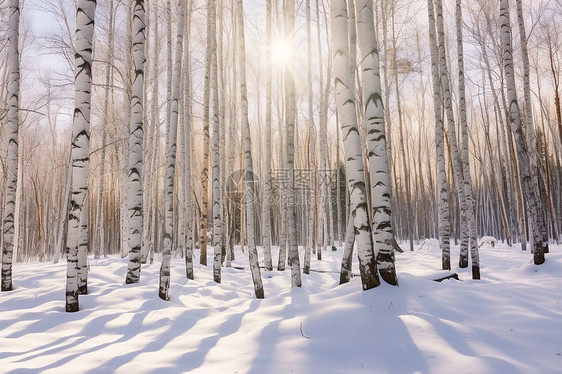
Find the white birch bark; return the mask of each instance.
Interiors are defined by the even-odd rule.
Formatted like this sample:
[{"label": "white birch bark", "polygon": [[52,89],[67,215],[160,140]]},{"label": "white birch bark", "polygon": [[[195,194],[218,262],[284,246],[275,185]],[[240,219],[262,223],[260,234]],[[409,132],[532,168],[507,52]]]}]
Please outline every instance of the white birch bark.
[{"label": "white birch bark", "polygon": [[20,78],[19,55],[19,21],[20,15],[19,0],[10,0],[8,7],[9,16],[8,21],[8,97],[8,109],[6,126],[7,132],[7,139],[8,153],[6,161],[6,172],[5,195],[3,221],[3,227],[1,285],[1,291],[12,291],[12,266],[14,255],[14,241],[18,241],[15,235],[15,226],[14,222],[16,209],[16,196],[18,173],[18,145],[19,141],[18,137],[19,125],[19,94]]},{"label": "white birch bark", "polygon": [[539,211],[542,206],[539,200],[536,175],[531,172],[531,165],[529,145],[525,138],[521,121],[521,115],[517,98],[511,41],[511,29],[508,0],[500,0],[500,21],[503,67],[506,80],[508,110],[511,129],[515,139],[520,169],[521,181],[523,188],[523,192],[526,198],[533,239],[533,255],[535,264],[539,265],[545,262],[545,250],[548,245],[548,241],[544,240],[541,228],[543,212]]},{"label": "white birch bark", "polygon": [[[530,146],[536,144],[532,113],[530,85],[530,71],[527,42],[527,37],[523,14],[523,9],[522,0],[516,0],[517,15],[521,47],[521,51],[523,66],[523,80],[525,111],[525,116],[524,129]],[[536,154],[533,154],[531,159],[536,158]]]},{"label": "white birch bark", "polygon": [[135,74],[132,89],[129,146],[129,159],[128,192],[127,201],[128,205],[129,253],[128,271],[126,277],[126,284],[138,283],[140,279],[141,263],[141,250],[143,242],[143,202],[142,179],[143,157],[143,136],[144,132],[143,115],[144,75],[145,55],[144,51],[145,41],[145,15],[144,0],[135,0],[133,12],[133,48],[132,52]]},{"label": "white birch bark", "polygon": [[[221,203],[220,158],[221,154],[220,145],[221,138],[220,133],[221,122],[219,116],[219,99],[218,80],[216,24],[216,9],[211,14],[211,45],[207,47],[211,48],[211,82],[212,104],[213,140],[213,158],[212,181],[212,193],[213,199],[212,203],[213,225],[213,241],[214,251],[213,272],[215,282],[221,283],[221,277],[222,255],[224,246],[223,235],[223,230],[221,214]],[[215,0],[212,0],[214,10],[216,6]]]},{"label": "white birch bark", "polygon": [[244,204],[246,208],[246,230],[250,269],[252,276],[256,298],[264,298],[264,291],[258,259],[258,255],[255,240],[254,215],[254,188],[251,145],[250,128],[248,114],[248,106],[246,76],[246,63],[243,0],[237,0],[237,7],[236,11],[238,32],[239,63],[240,101],[242,127],[244,134],[244,159],[245,163],[244,174]]},{"label": "white birch bark", "polygon": [[[122,259],[129,254],[128,227],[128,206],[127,202],[128,174],[129,170],[128,165],[128,155],[129,157],[128,142],[122,142],[121,148],[120,167],[121,172],[120,181],[120,245],[121,249],[120,254]],[[126,8],[127,20],[127,33],[125,55],[126,66],[124,79],[125,81],[124,87],[125,95],[125,105],[124,112],[130,114],[131,110],[130,105],[131,105],[133,73],[131,68],[132,66],[132,57],[133,21],[132,17],[133,9],[133,2],[129,1]],[[123,126],[122,136],[128,139],[130,132],[130,123],[129,126]]]},{"label": "white birch bark", "polygon": [[311,11],[310,0],[306,0],[305,6],[307,30],[307,76],[308,98],[308,136],[309,140],[308,159],[308,172],[310,176],[310,191],[307,202],[308,214],[308,223],[307,227],[308,235],[304,258],[303,273],[310,274],[310,269],[311,253],[316,244],[315,235],[316,207],[317,207],[316,194],[316,132],[314,118],[312,79],[312,38],[310,17]]},{"label": "white birch bark", "polygon": [[[289,61],[285,71],[285,93],[286,97],[285,101],[286,107],[286,163],[288,180],[287,187],[287,206],[288,212],[287,216],[288,232],[288,259],[291,269],[291,283],[292,287],[301,287],[302,283],[301,278],[300,260],[298,252],[296,220],[295,211],[296,207],[294,195],[294,163],[295,153],[294,147],[296,112],[296,101],[295,80],[294,71],[295,67],[293,61]],[[295,14],[295,0],[288,0],[285,5],[286,22],[285,26],[287,42],[291,51],[294,44]]]},{"label": "white birch bark", "polygon": [[[517,11],[523,69],[523,81],[525,112],[525,120],[523,123],[524,131],[527,141],[530,153],[531,172],[535,175],[532,177],[538,180],[536,195],[541,196],[540,192],[543,181],[542,174],[543,168],[539,161],[538,155],[535,149],[536,145],[536,141],[532,110],[530,82],[530,69],[527,42],[527,37],[523,14],[522,0],[516,0]],[[543,240],[547,245],[544,249],[545,254],[549,252],[548,246],[548,227],[547,220],[543,218],[541,226],[543,234]],[[543,201],[539,198],[540,210],[548,210],[548,201]],[[556,92],[555,97],[555,106],[556,104]]]},{"label": "white birch bark", "polygon": [[172,98],[169,129],[167,136],[166,163],[165,192],[165,229],[163,245],[162,260],[160,271],[159,288],[159,297],[163,300],[169,300],[170,273],[171,259],[173,249],[174,209],[173,211],[175,174],[177,132],[181,73],[182,69],[182,59],[185,10],[185,0],[179,0],[178,5],[178,17],[176,39],[176,44],[174,68]]},{"label": "white birch bark", "polygon": [[352,262],[353,248],[355,241],[354,225],[353,221],[353,217],[349,216],[345,237],[344,251],[343,251],[341,268],[340,273],[340,285],[349,282],[351,278],[352,274]]},{"label": "white birch bark", "polygon": [[[319,90],[320,96],[319,119],[319,157],[318,174],[327,172],[326,167],[327,151],[326,147],[327,141],[327,109],[326,104],[327,96],[326,88],[330,87],[330,79],[326,78],[326,83],[324,86],[324,77],[323,58],[318,58],[319,70]],[[321,184],[318,180],[317,199],[318,202],[317,211],[318,216],[317,221],[317,260],[322,260],[322,252],[327,246],[327,209],[326,183]],[[317,31],[318,53],[322,57],[322,49],[323,43],[321,39],[320,22],[320,4],[318,0],[316,1]],[[330,67],[327,67],[327,74],[330,74]],[[353,87],[353,81],[351,81],[351,87]]]},{"label": "white birch bark", "polygon": [[465,197],[462,164],[458,148],[455,123],[454,115],[452,105],[452,97],[450,87],[447,57],[445,47],[445,40],[442,1],[436,0],[436,10],[437,30],[441,85],[447,122],[448,135],[453,171],[454,183],[456,188],[459,201],[460,215],[460,237],[461,241],[459,259],[459,267],[464,268],[468,267],[468,239],[469,239],[466,213],[466,199]]},{"label": "white birch bark", "polygon": [[373,9],[372,0],[356,0],[356,9],[357,33],[361,54],[360,66],[364,101],[364,118],[366,122],[367,134],[368,159],[370,167],[370,175],[373,235],[374,243],[377,250],[377,264],[380,275],[388,284],[398,285],[392,246],[393,232],[391,218],[391,190],[389,169],[387,157],[384,116],[381,86],[378,51],[374,26]]},{"label": "white birch bark", "polygon": [[440,245],[442,252],[442,270],[451,270],[450,257],[450,213],[448,197],[448,188],[445,162],[444,141],[444,129],[441,104],[442,100],[441,93],[436,32],[435,13],[433,5],[433,0],[427,0],[428,10],[430,50],[433,93],[434,112],[435,120],[435,137],[438,180],[437,184],[438,192],[439,227],[438,229]]},{"label": "white birch bark", "polygon": [[114,1],[110,0],[109,4],[108,37],[108,49],[107,64],[105,68],[105,83],[104,94],[103,117],[101,126],[102,135],[100,163],[98,179],[98,191],[95,208],[96,207],[95,227],[98,235],[97,243],[94,241],[94,258],[98,259],[100,256],[100,250],[103,250],[104,257],[107,255],[106,240],[105,241],[104,208],[103,198],[105,191],[105,179],[106,153],[106,145],[108,133],[108,124],[110,120],[110,113],[109,109],[110,97],[114,93],[110,89],[112,83],[114,60],[114,42],[115,38],[114,27]]},{"label": "white birch bark", "polygon": [[192,199],[191,176],[191,94],[190,71],[189,46],[190,46],[189,37],[191,21],[192,8],[190,7],[188,14],[187,30],[184,34],[184,57],[183,76],[184,88],[183,92],[184,108],[183,112],[184,150],[185,165],[184,174],[184,192],[186,208],[185,223],[186,244],[185,255],[186,276],[189,280],[194,278],[193,265],[193,222]]},{"label": "white birch bark", "polygon": [[360,270],[363,290],[374,288],[380,284],[374,252],[367,202],[363,163],[361,151],[360,136],[358,130],[354,96],[351,90],[351,80],[349,66],[348,27],[346,0],[333,0],[331,4],[332,38],[334,81],[336,93],[336,101],[344,142],[344,150],[346,162],[346,172],[350,198],[350,208],[353,219],[357,245]]},{"label": "white birch bark", "polygon": [[[263,235],[264,257],[264,268],[269,271],[273,270],[271,246],[271,206],[272,182],[271,153],[272,102],[272,67],[271,48],[266,48],[266,98],[265,121],[265,179],[264,188],[263,211]],[[267,45],[271,47],[272,39],[272,6],[271,1],[266,1],[266,33]]]},{"label": "white birch bark", "polygon": [[147,253],[149,246],[150,234],[150,204],[152,199],[148,192],[150,188],[151,173],[145,171],[150,169],[151,151],[153,146],[154,140],[151,135],[149,116],[149,105],[147,105],[149,96],[149,89],[148,89],[150,78],[153,75],[146,51],[150,51],[152,47],[150,40],[151,38],[151,11],[150,6],[145,6],[145,56],[144,75],[143,112],[143,166],[144,166],[142,179],[143,201],[142,199],[143,213],[143,231],[142,238],[143,242],[141,246],[141,264],[146,264],[147,260]]},{"label": "white birch bark", "polygon": [[87,205],[90,123],[92,68],[92,43],[94,31],[94,21],[96,4],[96,0],[77,0],[76,24],[75,79],[75,105],[72,135],[72,183],[70,207],[68,222],[68,234],[66,247],[67,253],[66,312],[75,312],[79,310],[78,294],[87,294],[87,255],[88,243],[87,220],[82,217]]},{"label": "white birch bark", "polygon": [[458,77],[459,111],[461,134],[461,155],[463,178],[463,188],[466,206],[466,216],[468,229],[469,247],[472,265],[472,275],[473,279],[480,279],[480,273],[479,256],[475,222],[474,203],[472,195],[472,188],[469,152],[468,128],[466,106],[464,68],[464,55],[462,31],[462,0],[456,0],[456,13],[457,47]]},{"label": "white birch bark", "polygon": [[207,266],[207,245],[208,217],[208,201],[209,167],[210,137],[210,111],[211,81],[210,77],[211,73],[212,43],[212,15],[215,11],[215,0],[207,0],[207,37],[206,41],[207,45],[206,50],[203,107],[203,162],[201,174],[202,193],[201,200],[201,207],[200,244],[200,264]]}]

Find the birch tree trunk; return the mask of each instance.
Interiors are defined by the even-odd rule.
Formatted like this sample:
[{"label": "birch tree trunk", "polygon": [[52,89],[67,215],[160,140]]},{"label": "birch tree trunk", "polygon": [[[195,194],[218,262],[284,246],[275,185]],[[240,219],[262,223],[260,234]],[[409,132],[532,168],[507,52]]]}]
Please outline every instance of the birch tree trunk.
[{"label": "birch tree trunk", "polygon": [[[523,65],[523,82],[525,110],[525,114],[523,124],[525,137],[526,137],[530,153],[530,159],[531,171],[534,175],[532,177],[537,179],[537,189],[536,193],[539,198],[539,209],[544,212],[548,211],[548,197],[545,202],[541,197],[541,188],[544,192],[544,174],[542,166],[536,150],[536,142],[531,100],[530,77],[530,70],[527,43],[527,37],[523,15],[522,0],[516,0],[522,59]],[[539,227],[543,233],[543,240],[548,244],[548,229],[547,220],[543,217],[544,226]],[[543,252],[548,253],[548,246],[546,246]]]},{"label": "birch tree trunk", "polygon": [[215,0],[207,0],[207,42],[205,62],[204,94],[203,101],[203,163],[201,177],[202,188],[201,205],[200,248],[200,264],[207,266],[207,242],[208,220],[208,191],[209,169],[210,135],[210,106],[211,84],[211,70],[212,48],[212,14],[215,13]]},{"label": "birch tree trunk", "polygon": [[165,191],[165,227],[164,242],[160,272],[159,289],[159,297],[163,300],[169,300],[170,271],[173,242],[173,224],[174,216],[173,211],[176,152],[176,147],[178,120],[180,85],[182,62],[183,41],[185,10],[185,0],[179,0],[178,5],[178,15],[176,39],[176,43],[171,110],[167,144]]},{"label": "birch tree trunk", "polygon": [[334,77],[334,82],[336,93],[336,100],[344,141],[344,148],[346,163],[346,174],[350,197],[350,208],[353,221],[358,251],[359,264],[363,290],[374,288],[380,284],[374,252],[367,202],[360,138],[358,130],[354,96],[351,90],[351,80],[349,68],[348,27],[346,0],[333,0],[331,4],[332,38]]},{"label": "birch tree trunk", "polygon": [[439,235],[440,245],[442,252],[442,270],[451,270],[450,257],[450,213],[448,195],[448,188],[445,163],[444,140],[444,129],[442,116],[440,78],[439,73],[437,43],[435,18],[435,14],[433,4],[433,0],[428,0],[429,35],[431,55],[431,64],[433,91],[433,96],[435,123],[435,136],[438,180],[437,185],[438,185]]},{"label": "birch tree trunk", "polygon": [[526,198],[533,239],[533,255],[535,264],[539,265],[545,262],[544,252],[548,246],[548,239],[544,238],[541,228],[545,223],[543,218],[544,214],[539,210],[541,206],[537,192],[538,181],[535,174],[532,173],[529,147],[529,143],[526,141],[521,122],[521,115],[517,99],[511,41],[511,29],[508,0],[500,0],[500,18],[502,50],[502,57],[507,89],[507,95],[510,127],[515,139],[520,167],[521,181]]},{"label": "birch tree trunk", "polygon": [[128,192],[127,203],[128,201],[129,256],[128,269],[126,277],[126,284],[138,283],[140,279],[141,263],[141,249],[143,241],[143,200],[142,181],[143,153],[143,111],[145,55],[144,51],[145,41],[145,15],[144,0],[135,0],[133,12],[133,50],[132,50],[135,75],[132,88],[129,146],[129,159]]},{"label": "birch tree trunk", "polygon": [[96,206],[96,216],[95,220],[96,226],[96,230],[99,235],[98,242],[94,244],[94,257],[99,258],[102,247],[104,258],[107,254],[105,242],[104,211],[103,196],[105,191],[106,144],[108,132],[108,123],[110,119],[110,112],[109,110],[110,98],[113,94],[113,90],[110,91],[113,75],[112,71],[114,63],[114,43],[115,37],[114,28],[115,24],[114,11],[114,1],[110,0],[109,7],[110,13],[108,23],[108,51],[107,64],[105,68],[105,79],[104,98],[102,130],[102,136],[99,175],[98,177],[99,185]]},{"label": "birch tree trunk", "polygon": [[479,256],[475,222],[474,204],[472,194],[472,188],[471,173],[469,155],[468,127],[467,120],[465,90],[464,65],[464,59],[462,29],[462,0],[456,0],[456,13],[457,47],[458,75],[459,111],[461,134],[461,155],[463,178],[463,188],[466,205],[466,215],[468,230],[469,246],[472,265],[472,275],[473,279],[480,279],[480,273]]},{"label": "birch tree trunk", "polygon": [[259,266],[257,249],[255,244],[254,211],[254,201],[255,195],[252,161],[250,129],[248,114],[248,106],[246,76],[246,61],[245,42],[244,19],[243,0],[237,0],[237,6],[236,10],[238,33],[239,62],[240,102],[242,127],[244,134],[244,159],[245,163],[244,174],[244,192],[243,196],[246,209],[246,220],[247,240],[250,269],[254,285],[255,294],[257,298],[264,298],[264,290]]},{"label": "birch tree trunk", "polygon": [[377,250],[377,263],[380,276],[388,283],[394,285],[398,284],[392,247],[393,231],[391,219],[391,190],[389,169],[387,155],[383,106],[380,75],[378,48],[377,48],[373,14],[373,5],[371,0],[356,0],[356,7],[357,33],[361,54],[361,73],[364,102],[364,118],[366,122],[367,134],[368,159],[370,167],[370,175],[373,235],[375,246]]},{"label": "birch tree trunk", "polygon": [[[294,62],[290,60],[285,70],[286,120],[286,160],[288,181],[287,186],[287,206],[288,212],[287,216],[288,232],[288,260],[291,267],[291,283],[292,287],[301,287],[302,283],[301,278],[299,253],[298,255],[296,220],[295,211],[296,207],[294,189],[294,172],[295,152],[294,147],[296,112],[296,93],[295,89]],[[295,21],[295,0],[287,0],[285,12],[286,21],[285,26],[286,38],[289,45],[289,50],[293,50],[294,43]]]},{"label": "birch tree trunk", "polygon": [[10,0],[8,6],[9,17],[8,22],[9,33],[8,38],[8,96],[7,131],[8,154],[6,163],[5,206],[4,204],[3,227],[1,285],[1,291],[12,291],[12,266],[14,254],[14,241],[16,241],[14,220],[15,216],[16,195],[18,174],[18,147],[19,141],[18,137],[19,125],[19,95],[20,77],[19,54],[19,21],[20,15],[19,0]]},{"label": "birch tree trunk", "polygon": [[[319,116],[319,176],[317,186],[317,199],[318,203],[317,210],[318,217],[317,222],[317,260],[322,260],[322,252],[327,246],[327,224],[328,214],[327,209],[326,183],[320,183],[320,173],[326,173],[327,145],[327,119],[326,117],[327,109],[325,105],[327,99],[325,96],[325,86],[329,88],[330,82],[328,78],[324,86],[324,75],[322,45],[320,27],[320,5],[318,0],[316,2],[317,30],[318,53],[320,57],[318,60],[319,68],[319,91],[320,95]],[[326,73],[329,74],[330,68],[329,66]]]},{"label": "birch tree trunk", "polygon": [[340,273],[340,278],[339,285],[349,282],[351,278],[352,274],[352,262],[353,248],[355,241],[355,235],[354,228],[353,217],[349,217],[345,236],[345,240],[344,249],[342,257],[342,261]]},{"label": "birch tree trunk", "polygon": [[469,236],[468,234],[466,201],[464,187],[462,164],[458,148],[454,115],[452,105],[452,97],[450,88],[448,66],[446,52],[442,3],[442,0],[436,0],[436,10],[438,45],[440,68],[441,85],[448,128],[449,141],[453,171],[454,183],[457,190],[457,195],[459,200],[460,222],[460,240],[461,238],[459,261],[459,267],[464,268],[468,267],[468,244]]},{"label": "birch tree trunk", "polygon": [[308,136],[309,140],[308,159],[308,172],[310,176],[310,195],[307,201],[308,215],[308,223],[307,227],[308,235],[308,240],[306,244],[304,258],[303,273],[310,274],[310,268],[311,252],[316,245],[315,234],[316,210],[317,205],[316,198],[316,152],[315,148],[316,140],[316,131],[314,121],[313,98],[314,94],[312,86],[312,41],[310,17],[311,8],[310,4],[310,0],[306,0],[306,13],[307,35],[307,76],[308,98]]},{"label": "birch tree trunk", "polygon": [[193,222],[192,199],[191,176],[191,89],[189,48],[190,44],[189,40],[192,12],[192,4],[188,11],[188,16],[187,29],[184,33],[184,44],[183,42],[184,52],[183,81],[184,85],[183,94],[183,104],[184,108],[183,113],[184,117],[183,119],[184,123],[183,127],[185,160],[184,179],[184,192],[186,208],[185,228],[186,238],[185,258],[186,272],[186,276],[189,280],[194,278],[193,265]]},{"label": "birch tree trunk", "polygon": [[[213,272],[215,282],[221,283],[221,273],[222,255],[224,247],[221,213],[221,203],[220,158],[221,154],[220,143],[221,139],[220,135],[220,131],[221,124],[219,116],[219,101],[218,78],[217,55],[216,26],[216,10],[211,13],[211,45],[207,47],[211,48],[211,80],[213,132],[213,167],[212,174],[213,180],[212,184],[213,198],[212,206],[213,220],[213,237],[214,253]],[[216,7],[215,0],[211,0],[214,10]]]},{"label": "birch tree trunk", "polygon": [[78,294],[87,294],[87,255],[88,245],[87,220],[83,216],[87,203],[89,155],[90,119],[92,75],[92,44],[94,32],[94,21],[96,5],[96,0],[77,0],[76,24],[75,79],[75,105],[72,134],[72,187],[68,225],[68,234],[66,247],[67,255],[66,312],[75,312],[79,310]]},{"label": "birch tree trunk", "polygon": [[272,106],[272,60],[271,56],[272,32],[272,6],[271,1],[266,1],[266,41],[268,48],[266,48],[266,98],[265,121],[265,176],[263,206],[263,235],[264,257],[264,263],[265,269],[269,271],[273,270],[271,246],[271,218],[272,186],[271,148]]},{"label": "birch tree trunk", "polygon": [[[121,142],[121,150],[119,159],[120,171],[120,207],[119,211],[120,229],[120,244],[121,250],[120,255],[122,259],[127,256],[129,252],[128,227],[128,205],[127,201],[128,175],[129,171],[128,164],[128,158],[129,154],[128,147],[128,140]],[[126,8],[126,15],[127,23],[126,27],[127,33],[125,53],[125,65],[126,67],[124,76],[125,106],[124,111],[128,116],[131,112],[132,84],[133,80],[132,61],[133,17],[133,2],[128,0]],[[126,126],[124,125],[120,132],[124,139],[130,137],[130,122]]]}]

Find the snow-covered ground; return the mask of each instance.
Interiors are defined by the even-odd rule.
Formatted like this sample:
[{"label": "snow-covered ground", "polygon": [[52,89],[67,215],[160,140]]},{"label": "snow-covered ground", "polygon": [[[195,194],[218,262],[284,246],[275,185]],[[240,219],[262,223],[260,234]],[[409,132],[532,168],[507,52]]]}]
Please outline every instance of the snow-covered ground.
[{"label": "snow-covered ground", "polygon": [[[115,259],[90,260],[89,295],[80,297],[81,312],[64,313],[65,264],[36,263],[16,264],[14,268],[14,291],[0,293],[0,373],[159,373],[456,373],[562,373],[562,247],[552,246],[545,265],[532,265],[532,255],[499,243],[494,248],[481,248],[482,280],[473,282],[468,269],[452,269],[459,273],[461,281],[449,280],[440,283],[430,280],[447,273],[440,270],[440,252],[427,246],[413,252],[396,253],[400,287],[385,285],[363,293],[358,276],[345,286],[337,286],[341,252],[323,251],[324,261],[313,260],[312,269],[324,271],[303,275],[303,289],[290,289],[290,272],[263,272],[266,299],[255,300],[246,258],[238,250],[235,264],[247,269],[223,268],[223,284],[217,285],[212,280],[212,268],[197,267],[194,281],[186,281],[181,259],[174,259],[170,302],[164,302],[157,297],[158,264],[143,266],[140,285],[125,285],[126,260]],[[453,252],[453,264],[458,261],[458,247]]]}]

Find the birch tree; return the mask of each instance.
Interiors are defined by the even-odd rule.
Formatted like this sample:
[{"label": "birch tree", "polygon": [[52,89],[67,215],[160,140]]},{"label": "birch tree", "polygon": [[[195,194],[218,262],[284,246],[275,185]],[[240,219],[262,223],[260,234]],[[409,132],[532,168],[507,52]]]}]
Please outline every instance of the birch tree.
[{"label": "birch tree", "polygon": [[138,283],[140,278],[141,262],[141,249],[143,241],[143,210],[142,203],[143,199],[142,186],[143,146],[143,109],[145,56],[144,52],[145,38],[145,17],[144,0],[135,0],[133,12],[133,47],[132,51],[135,75],[132,88],[129,151],[128,195],[127,200],[129,212],[128,216],[129,242],[129,259],[126,283]]},{"label": "birch tree", "polygon": [[351,89],[351,80],[349,68],[348,27],[347,5],[345,0],[333,0],[331,4],[332,54],[334,73],[334,82],[336,94],[336,102],[343,136],[346,165],[346,175],[350,198],[350,209],[353,220],[354,229],[357,245],[360,271],[363,290],[374,288],[380,284],[374,252],[367,202],[363,163],[359,133],[357,123],[354,94]]},{"label": "birch tree", "polygon": [[533,255],[535,264],[539,265],[545,262],[544,252],[548,246],[548,239],[543,237],[542,227],[546,224],[543,219],[544,215],[540,209],[542,205],[539,200],[540,198],[537,193],[538,178],[531,170],[531,163],[529,146],[535,146],[529,144],[526,140],[521,121],[521,115],[517,98],[511,40],[511,30],[508,0],[500,0],[500,14],[502,58],[507,90],[506,94],[508,103],[509,119],[510,127],[515,139],[520,169],[521,181],[526,198],[533,239]]},{"label": "birch tree", "polygon": [[246,53],[245,42],[244,19],[243,0],[237,0],[236,14],[237,20],[238,44],[240,95],[240,106],[242,127],[244,135],[244,159],[245,163],[244,174],[244,186],[243,203],[246,208],[246,231],[250,269],[254,285],[255,294],[257,298],[264,298],[264,291],[258,259],[258,255],[255,241],[254,212],[254,184],[253,175],[252,152],[249,121],[248,114],[248,105],[246,75]]},{"label": "birch tree", "polygon": [[445,162],[444,141],[444,130],[441,103],[442,103],[439,71],[435,17],[435,13],[433,5],[433,0],[427,0],[428,8],[429,32],[433,94],[433,98],[435,122],[435,137],[438,179],[437,186],[438,190],[439,230],[439,239],[442,252],[442,270],[451,270],[450,257],[450,213],[448,195],[448,189]]},{"label": "birch tree", "polygon": [[183,93],[183,124],[185,169],[184,170],[184,191],[186,210],[185,224],[186,242],[185,254],[186,276],[189,280],[194,278],[193,267],[193,222],[192,199],[191,176],[191,92],[190,69],[189,46],[190,46],[189,37],[192,14],[193,10],[191,5],[188,11],[187,29],[184,33],[185,39],[183,44],[184,50],[183,82],[184,86]]},{"label": "birch tree", "polygon": [[272,104],[272,59],[271,55],[272,33],[272,1],[266,1],[266,39],[268,48],[266,48],[266,97],[265,120],[265,175],[263,207],[263,235],[264,257],[264,265],[266,270],[273,271],[271,247],[271,206],[272,184],[271,151]]},{"label": "birch tree", "polygon": [[1,291],[12,291],[12,267],[14,251],[14,242],[18,240],[15,236],[15,227],[14,223],[16,208],[16,194],[18,174],[18,142],[19,120],[19,99],[20,77],[19,54],[19,21],[20,15],[19,0],[10,0],[8,7],[8,71],[8,108],[6,126],[7,132],[8,154],[6,161],[6,170],[5,199],[3,222],[2,260],[1,281]]},{"label": "birch tree", "polygon": [[312,86],[312,38],[310,17],[311,13],[311,9],[310,0],[306,0],[305,6],[307,31],[307,77],[308,99],[308,129],[309,147],[307,156],[309,161],[308,163],[310,179],[310,198],[308,201],[308,242],[306,243],[304,259],[303,273],[310,274],[310,268],[311,252],[316,245],[315,234],[316,211],[317,207],[316,196],[316,132],[314,118],[313,98],[314,94]]},{"label": "birch tree", "polygon": [[[212,104],[213,142],[212,196],[213,196],[212,206],[213,222],[213,239],[214,251],[213,272],[215,282],[221,283],[221,273],[222,255],[224,246],[223,235],[223,228],[221,214],[221,197],[220,164],[221,152],[220,145],[221,139],[220,134],[219,101],[218,78],[216,24],[216,10],[211,13],[211,45],[207,47],[211,49],[211,82]],[[211,0],[213,3],[213,8],[216,8],[215,0]]]},{"label": "birch tree", "polygon": [[[296,114],[296,93],[293,61],[289,61],[285,73],[285,98],[286,109],[285,113],[286,119],[286,172],[288,177],[286,194],[288,214],[287,216],[288,232],[288,260],[291,267],[291,283],[292,287],[301,287],[300,259],[299,258],[297,242],[297,229],[295,213],[294,174],[294,167],[295,149],[294,145]],[[294,44],[295,20],[295,4],[294,0],[287,0],[285,12],[286,22],[285,26],[287,42],[291,51]]]},{"label": "birch tree", "polygon": [[480,279],[480,272],[478,246],[475,223],[474,206],[472,195],[471,168],[470,169],[467,113],[465,91],[464,64],[464,55],[462,31],[462,0],[456,0],[456,10],[455,14],[456,18],[457,44],[458,80],[459,106],[459,111],[461,134],[461,156],[463,179],[463,188],[466,206],[466,215],[468,230],[469,246],[472,265],[472,275],[473,279]]},{"label": "birch tree", "polygon": [[208,191],[209,169],[210,135],[210,106],[211,84],[211,74],[212,42],[213,38],[212,31],[212,14],[216,12],[215,7],[215,0],[207,0],[207,42],[205,62],[204,94],[203,101],[203,163],[201,175],[202,192],[201,201],[200,251],[200,264],[207,266],[207,242],[208,220]]},{"label": "birch tree", "polygon": [[76,13],[75,72],[75,106],[72,131],[72,183],[70,207],[68,223],[68,234],[66,247],[67,255],[66,312],[75,312],[79,310],[78,294],[87,294],[87,257],[88,243],[87,218],[83,216],[87,209],[89,154],[90,120],[92,73],[92,46],[96,0],[78,0]]},{"label": "birch tree", "polygon": [[163,300],[169,300],[170,271],[173,242],[174,217],[173,212],[175,172],[178,117],[179,106],[180,84],[182,64],[183,39],[185,12],[185,0],[179,0],[178,5],[178,14],[173,82],[173,87],[169,130],[167,136],[166,159],[165,200],[165,232],[159,283],[159,297]]},{"label": "birch tree", "polygon": [[364,103],[364,118],[366,122],[367,134],[368,159],[370,167],[371,205],[371,213],[374,243],[377,250],[377,265],[381,276],[388,284],[397,285],[398,281],[396,274],[392,244],[393,236],[391,217],[391,191],[389,167],[387,157],[384,116],[379,65],[379,57],[374,26],[373,9],[373,3],[369,0],[356,0],[356,11],[357,33],[361,54],[361,74]]},{"label": "birch tree", "polygon": [[461,158],[458,148],[454,115],[452,104],[452,96],[450,87],[448,65],[445,42],[444,24],[443,17],[442,0],[436,0],[437,40],[438,38],[438,54],[440,65],[440,79],[442,91],[442,96],[445,115],[447,122],[448,135],[454,183],[457,190],[457,194],[459,202],[460,218],[460,237],[461,241],[459,259],[459,267],[464,268],[468,267],[468,241],[469,237],[468,233],[466,200],[464,186],[464,182]]}]

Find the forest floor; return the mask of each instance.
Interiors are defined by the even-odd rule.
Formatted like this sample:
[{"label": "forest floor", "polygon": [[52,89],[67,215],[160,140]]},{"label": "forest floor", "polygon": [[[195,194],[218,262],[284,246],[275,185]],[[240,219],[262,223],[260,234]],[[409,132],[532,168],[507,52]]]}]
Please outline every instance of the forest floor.
[{"label": "forest floor", "polygon": [[[143,265],[140,284],[125,285],[126,258],[90,259],[89,295],[80,296],[80,312],[64,313],[65,263],[19,263],[14,265],[14,291],[0,293],[0,373],[135,373],[323,373],[456,373],[560,373],[562,363],[562,246],[552,245],[545,264],[535,267],[530,253],[498,243],[495,248],[480,248],[482,280],[472,281],[469,269],[453,268],[460,278],[439,283],[432,280],[448,273],[440,270],[440,251],[426,245],[412,252],[396,253],[396,262],[400,285],[396,287],[385,284],[364,293],[358,276],[345,285],[337,287],[342,251],[324,251],[322,262],[313,258],[311,275],[303,275],[303,289],[290,289],[290,272],[262,271],[266,299],[255,299],[246,256],[237,248],[235,265],[246,269],[223,268],[221,285],[212,282],[212,267],[195,266],[195,280],[186,280],[182,258],[174,258],[169,302],[160,301],[157,293],[159,264]],[[458,262],[458,246],[452,250],[452,263]]]}]

